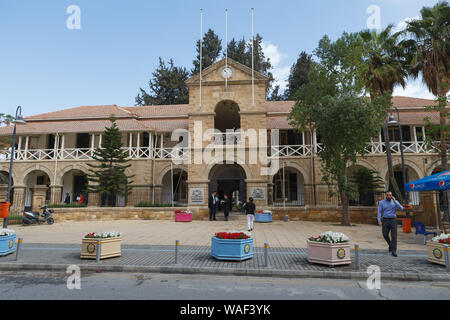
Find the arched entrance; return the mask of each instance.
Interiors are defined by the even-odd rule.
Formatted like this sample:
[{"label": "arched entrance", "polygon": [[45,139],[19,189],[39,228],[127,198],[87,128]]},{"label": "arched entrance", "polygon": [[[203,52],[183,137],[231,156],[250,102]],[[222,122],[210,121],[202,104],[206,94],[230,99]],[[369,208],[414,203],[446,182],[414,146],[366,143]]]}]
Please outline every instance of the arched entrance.
[{"label": "arched entrance", "polygon": [[247,178],[244,170],[239,164],[216,164],[210,171],[208,177],[209,181],[209,194],[214,191],[216,191],[219,199],[223,199],[225,193],[231,199],[233,209],[238,209],[243,202],[245,202],[247,190],[245,179]]},{"label": "arched entrance", "polygon": [[63,187],[61,197],[62,197],[61,201],[63,202],[66,200],[66,196],[69,195],[70,199],[70,203],[76,202],[79,195],[83,194],[84,204],[87,204],[87,200],[88,194],[86,191],[88,182],[86,174],[82,171],[77,169],[73,169],[65,173],[62,179],[62,183]]},{"label": "arched entrance", "polygon": [[173,196],[173,201],[174,205],[187,205],[187,173],[185,170],[178,168],[174,168],[173,171],[171,170],[165,173],[162,180],[163,187],[162,194],[162,204],[172,205],[172,194]]},{"label": "arched entrance", "polygon": [[239,135],[236,133],[240,131],[241,124],[239,110],[240,112],[239,106],[233,101],[229,100],[225,100],[218,103],[215,109],[214,128],[221,132],[215,134],[215,144],[235,144],[240,142]]},{"label": "arched entrance", "polygon": [[[396,180],[402,199],[404,196],[404,192],[403,173],[401,163],[393,166],[394,175],[394,179]],[[412,167],[405,163],[405,169],[406,183],[417,180],[421,178],[419,173]],[[420,204],[419,192],[408,192],[408,198],[409,204],[416,205]],[[388,185],[389,178],[389,174],[387,171],[385,178],[386,184]],[[398,200],[400,196],[396,194],[395,190],[391,190]]]},{"label": "arched entrance", "polygon": [[[273,202],[274,206],[305,206],[304,176],[296,169],[291,167],[284,167],[279,170],[273,177]],[[284,185],[284,191],[283,188],[283,183]]]},{"label": "arched entrance", "polygon": [[39,211],[39,207],[49,202],[50,200],[50,179],[48,175],[44,171],[38,170],[33,170],[27,174],[24,180],[26,185],[25,200],[25,208],[30,208],[34,211]]}]

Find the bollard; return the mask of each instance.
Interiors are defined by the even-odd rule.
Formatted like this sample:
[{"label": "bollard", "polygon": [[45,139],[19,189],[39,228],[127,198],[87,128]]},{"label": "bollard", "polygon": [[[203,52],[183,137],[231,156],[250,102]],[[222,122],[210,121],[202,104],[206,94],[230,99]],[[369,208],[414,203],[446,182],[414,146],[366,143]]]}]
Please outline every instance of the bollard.
[{"label": "bollard", "polygon": [[355,244],[355,260],[356,268],[359,269],[360,269],[360,258],[359,251],[360,247],[359,249],[359,244]]},{"label": "bollard", "polygon": [[176,240],[175,245],[175,264],[178,264],[178,246],[180,245],[180,241],[178,240]]},{"label": "bollard", "polygon": [[19,238],[17,243],[16,254],[15,261],[17,261],[19,257],[19,253],[21,248],[21,246],[23,239],[21,238]]},{"label": "bollard", "polygon": [[444,253],[446,269],[448,271],[450,271],[450,264],[449,249],[448,245],[444,245]]},{"label": "bollard", "polygon": [[265,263],[264,266],[267,267],[268,267],[268,251],[269,245],[268,243],[264,243],[264,259]]},{"label": "bollard", "polygon": [[101,251],[101,240],[97,240],[97,244],[96,257],[96,261],[98,262],[100,261]]}]

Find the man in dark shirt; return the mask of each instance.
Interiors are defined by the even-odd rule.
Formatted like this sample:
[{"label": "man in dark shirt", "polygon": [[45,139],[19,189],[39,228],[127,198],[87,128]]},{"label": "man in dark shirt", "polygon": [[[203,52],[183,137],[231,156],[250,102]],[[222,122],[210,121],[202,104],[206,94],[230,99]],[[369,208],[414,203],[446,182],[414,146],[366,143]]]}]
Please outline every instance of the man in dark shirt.
[{"label": "man in dark shirt", "polygon": [[216,218],[215,216],[218,205],[218,200],[216,196],[216,192],[214,190],[209,197],[208,201],[209,215],[210,213],[209,219],[210,221],[215,220],[216,220]]},{"label": "man in dark shirt", "polygon": [[229,212],[230,208],[230,199],[229,199],[227,194],[224,194],[224,199],[222,201],[223,210],[224,210],[225,221],[228,221]]}]

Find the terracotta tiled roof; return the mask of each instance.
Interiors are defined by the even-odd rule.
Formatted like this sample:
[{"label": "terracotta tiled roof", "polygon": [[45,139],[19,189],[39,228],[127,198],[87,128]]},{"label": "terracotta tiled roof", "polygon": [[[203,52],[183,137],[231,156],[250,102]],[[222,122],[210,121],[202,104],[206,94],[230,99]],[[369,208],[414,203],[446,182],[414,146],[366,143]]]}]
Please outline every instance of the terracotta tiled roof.
[{"label": "terracotta tiled roof", "polygon": [[187,116],[189,111],[189,104],[179,104],[177,105],[164,105],[146,106],[124,107],[122,108],[128,111],[140,118],[154,117],[175,116]]},{"label": "terracotta tiled roof", "polygon": [[60,119],[99,118],[108,118],[112,113],[117,117],[122,117],[124,116],[129,117],[133,115],[127,110],[116,105],[102,105],[100,106],[83,106],[61,110],[54,112],[47,113],[26,117],[25,116],[25,120],[53,120]]},{"label": "terracotta tiled roof", "polygon": [[188,129],[189,125],[189,121],[188,118],[184,118],[186,119],[153,119],[139,120],[139,122],[143,124],[146,128],[149,128],[146,130],[153,130],[163,132],[171,132],[174,130],[179,128],[184,129]]}]

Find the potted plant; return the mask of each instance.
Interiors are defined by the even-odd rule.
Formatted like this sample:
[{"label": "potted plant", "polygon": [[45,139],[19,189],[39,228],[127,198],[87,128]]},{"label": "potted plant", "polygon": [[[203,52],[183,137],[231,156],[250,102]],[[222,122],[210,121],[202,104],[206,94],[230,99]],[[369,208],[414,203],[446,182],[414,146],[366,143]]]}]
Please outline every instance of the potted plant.
[{"label": "potted plant", "polygon": [[192,212],[188,210],[175,210],[175,214],[174,212],[175,218],[175,222],[191,222],[192,220]]},{"label": "potted plant", "polygon": [[15,251],[16,247],[16,235],[15,231],[10,229],[0,228],[0,256],[6,255],[11,253]]},{"label": "potted plant", "polygon": [[236,260],[240,261],[252,258],[253,256],[253,239],[250,233],[246,231],[231,231],[229,232],[218,232],[212,237],[211,254],[214,258],[221,260]]},{"label": "potted plant", "polygon": [[255,212],[255,222],[272,222],[272,212],[269,210],[259,210]]},{"label": "potted plant", "polygon": [[428,261],[438,264],[445,265],[444,245],[446,245],[446,244],[450,246],[450,234],[447,234],[443,233],[438,236],[434,237],[426,243],[427,245]]},{"label": "potted plant", "polygon": [[350,247],[349,238],[345,234],[329,231],[320,234],[318,237],[311,237],[307,240],[309,255],[309,262],[314,263],[325,264],[331,266],[349,264],[351,263]]},{"label": "potted plant", "polygon": [[92,259],[96,259],[97,252],[98,248],[98,242],[101,241],[100,259],[115,257],[121,256],[121,233],[117,231],[109,231],[111,232],[106,232],[96,233],[98,232],[88,233],[82,240],[82,245],[81,258]]}]

